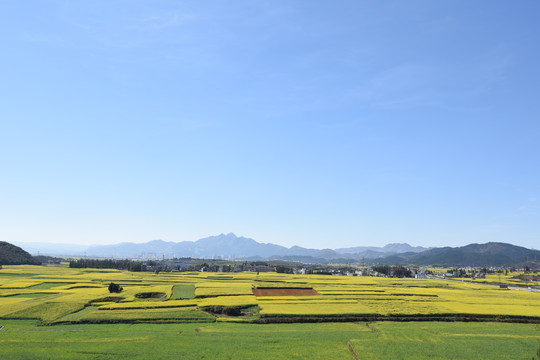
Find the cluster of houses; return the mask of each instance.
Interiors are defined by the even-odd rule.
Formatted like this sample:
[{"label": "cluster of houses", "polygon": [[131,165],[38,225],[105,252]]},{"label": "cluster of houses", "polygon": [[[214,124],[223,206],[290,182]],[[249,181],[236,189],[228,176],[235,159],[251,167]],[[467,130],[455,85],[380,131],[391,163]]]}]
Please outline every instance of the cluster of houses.
[{"label": "cluster of houses", "polygon": [[482,272],[477,272],[470,276],[461,271],[457,270],[453,270],[455,271],[448,272],[443,275],[446,278],[453,278],[466,277],[470,277],[473,279],[484,279],[486,278],[486,274]]},{"label": "cluster of houses", "polygon": [[[390,276],[381,272],[377,271],[371,267],[363,267],[355,270],[351,269],[329,268],[325,269],[325,268],[312,269],[302,268],[294,271],[295,274],[324,274],[336,276],[361,276],[384,277]],[[412,277],[420,279],[424,279],[430,276],[427,272],[425,267],[419,270],[415,268],[406,268],[409,272],[409,277]]]}]

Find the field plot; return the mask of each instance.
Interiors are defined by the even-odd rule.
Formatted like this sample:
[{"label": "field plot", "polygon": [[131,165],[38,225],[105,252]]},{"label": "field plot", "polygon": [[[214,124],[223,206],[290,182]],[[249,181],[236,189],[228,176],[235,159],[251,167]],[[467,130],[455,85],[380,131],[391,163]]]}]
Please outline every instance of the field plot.
[{"label": "field plot", "polygon": [[534,342],[540,335],[536,329],[529,332],[525,329],[533,329],[531,325],[515,324],[503,326],[502,324],[468,323],[452,323],[430,322],[425,323],[382,322],[367,325],[372,331],[371,336],[363,336],[350,340],[353,350],[363,359],[388,359],[392,358],[413,359],[517,359],[532,357],[536,352],[539,344]]},{"label": "field plot", "polygon": [[21,310],[13,312],[7,315],[7,318],[18,319],[41,319],[45,323],[50,323],[59,318],[77,311],[83,308],[84,305],[77,303],[72,303],[68,302],[64,303],[54,302],[43,302]]},{"label": "field plot", "polygon": [[255,296],[309,296],[318,295],[317,292],[312,289],[304,288],[257,288],[252,290]]},{"label": "field plot", "polygon": [[153,321],[151,322],[214,322],[215,318],[207,313],[193,306],[191,307],[161,308],[131,309],[122,309],[106,310],[100,309],[87,313],[79,318],[79,322],[104,323],[113,323],[124,322],[128,323]]},{"label": "field plot", "polygon": [[208,297],[224,295],[226,296],[233,295],[252,295],[252,284],[248,282],[242,281],[229,281],[219,280],[217,281],[200,281],[195,284],[196,288],[195,293],[196,297]]},{"label": "field plot", "polygon": [[32,306],[38,303],[30,301],[26,298],[15,297],[9,296],[11,297],[5,297],[0,299],[0,318],[5,317],[9,314]]},{"label": "field plot", "polygon": [[354,360],[349,344],[360,359],[531,359],[539,346],[537,340],[539,333],[534,324],[419,322],[407,322],[287,324],[241,324],[219,323],[147,324],[93,324],[59,325],[48,327],[35,327],[33,321],[3,320],[4,330],[0,332],[0,354],[7,359],[181,359],[287,359]]},{"label": "field plot", "polygon": [[43,282],[43,283],[27,287],[33,290],[47,290],[68,285],[72,285],[75,283],[69,282]]},{"label": "field plot", "polygon": [[172,291],[171,299],[193,299],[195,296],[195,286],[190,284],[191,285],[174,285]]}]

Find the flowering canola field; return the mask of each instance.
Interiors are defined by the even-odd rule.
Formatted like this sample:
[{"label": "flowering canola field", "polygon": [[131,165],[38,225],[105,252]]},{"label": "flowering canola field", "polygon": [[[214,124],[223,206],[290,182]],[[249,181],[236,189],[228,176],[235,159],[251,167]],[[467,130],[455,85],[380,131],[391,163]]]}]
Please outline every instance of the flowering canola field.
[{"label": "flowering canola field", "polygon": [[[477,283],[430,279],[407,279],[313,275],[294,275],[271,273],[162,273],[130,272],[111,269],[72,269],[65,266],[4,266],[0,271],[0,319],[39,319],[42,324],[94,323],[243,322],[355,321],[361,319],[454,319],[540,322],[540,292],[508,290]],[[252,289],[290,289],[293,295],[295,289],[314,289],[312,296],[255,296]],[[109,293],[108,286],[112,282],[124,287],[121,293]]]}]

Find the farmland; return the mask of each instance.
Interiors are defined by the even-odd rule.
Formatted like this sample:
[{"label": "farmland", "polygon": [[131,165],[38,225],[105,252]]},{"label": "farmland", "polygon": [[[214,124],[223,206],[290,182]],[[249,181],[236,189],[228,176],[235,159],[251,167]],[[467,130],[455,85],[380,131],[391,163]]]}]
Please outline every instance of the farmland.
[{"label": "farmland", "polygon": [[[143,358],[159,347],[162,358],[182,354],[182,358],[276,358],[285,353],[288,358],[353,358],[353,351],[361,358],[507,358],[531,358],[536,352],[540,330],[540,292],[513,291],[477,283],[429,279],[408,279],[262,273],[151,273],[96,269],[72,269],[62,266],[3,266],[0,273],[0,322],[5,328],[0,334],[0,354],[12,354],[7,358],[106,358],[105,354],[114,354],[118,358]],[[121,293],[109,293],[108,286],[112,282],[123,286]]]},{"label": "farmland", "polygon": [[255,359],[355,359],[347,346],[348,342],[360,359],[385,359],[394,358],[417,359],[529,359],[536,353],[538,332],[532,324],[422,322],[378,322],[374,324],[358,323],[282,324],[189,323],[169,324],[111,324],[59,325],[51,327],[35,327],[33,321],[17,320],[5,320],[6,330],[0,332],[0,353],[7,359],[118,359]]}]

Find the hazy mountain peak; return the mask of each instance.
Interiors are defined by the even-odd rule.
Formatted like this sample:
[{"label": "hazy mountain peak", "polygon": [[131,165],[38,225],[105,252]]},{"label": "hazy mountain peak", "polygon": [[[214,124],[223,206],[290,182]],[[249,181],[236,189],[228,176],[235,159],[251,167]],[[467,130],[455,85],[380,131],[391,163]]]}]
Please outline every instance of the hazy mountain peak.
[{"label": "hazy mountain peak", "polygon": [[159,239],[155,239],[157,240],[152,240],[147,243],[152,244],[162,244],[171,243],[173,242],[169,242]]}]

